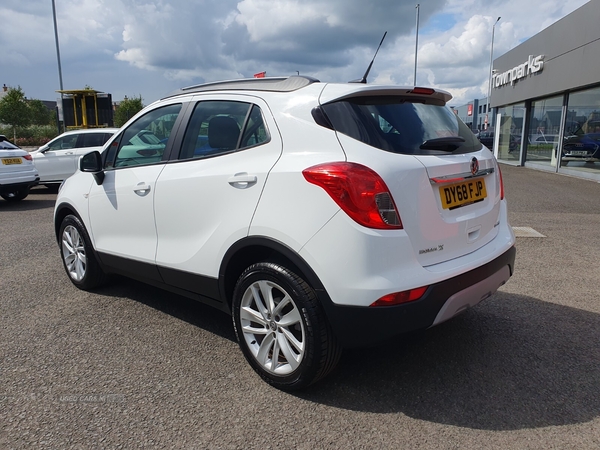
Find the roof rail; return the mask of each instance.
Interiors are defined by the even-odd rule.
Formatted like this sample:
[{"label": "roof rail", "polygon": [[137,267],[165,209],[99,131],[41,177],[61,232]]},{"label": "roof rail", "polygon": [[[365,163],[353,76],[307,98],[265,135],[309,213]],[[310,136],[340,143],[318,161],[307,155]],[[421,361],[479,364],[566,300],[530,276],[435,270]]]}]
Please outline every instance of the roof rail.
[{"label": "roof rail", "polygon": [[183,94],[221,90],[242,90],[259,91],[282,92],[289,92],[297,90],[319,81],[318,79],[307,76],[295,76],[283,77],[251,78],[213,82],[197,85],[181,88],[167,95],[163,99]]}]

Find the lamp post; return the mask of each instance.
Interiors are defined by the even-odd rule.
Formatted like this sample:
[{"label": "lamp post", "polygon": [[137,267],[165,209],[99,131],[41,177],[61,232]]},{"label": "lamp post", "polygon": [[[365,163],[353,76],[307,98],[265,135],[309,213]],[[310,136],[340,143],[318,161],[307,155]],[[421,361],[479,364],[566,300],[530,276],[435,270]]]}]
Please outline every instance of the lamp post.
[{"label": "lamp post", "polygon": [[[57,58],[58,65],[59,85],[61,93],[61,103],[60,107],[57,112],[57,117],[58,129],[59,133],[61,132],[60,121],[62,118],[60,117],[62,110],[62,101],[64,96],[62,90],[63,92],[63,83],[61,63],[58,32],[57,26],[56,11],[55,2],[56,1],[52,0],[52,9],[54,28]],[[63,125],[63,132],[64,130],[64,123]]]},{"label": "lamp post", "polygon": [[415,53],[414,74],[414,85],[416,88],[417,72],[417,62],[418,44],[419,22],[419,18],[420,4],[416,4],[416,30],[415,49]]},{"label": "lamp post", "polygon": [[488,83],[488,91],[486,107],[485,125],[484,129],[487,130],[489,122],[489,116],[490,102],[492,83],[492,77],[493,71],[492,67],[493,61],[493,49],[494,39],[495,27],[501,18],[502,17],[498,17],[492,28],[492,34],[490,54],[489,76]]}]

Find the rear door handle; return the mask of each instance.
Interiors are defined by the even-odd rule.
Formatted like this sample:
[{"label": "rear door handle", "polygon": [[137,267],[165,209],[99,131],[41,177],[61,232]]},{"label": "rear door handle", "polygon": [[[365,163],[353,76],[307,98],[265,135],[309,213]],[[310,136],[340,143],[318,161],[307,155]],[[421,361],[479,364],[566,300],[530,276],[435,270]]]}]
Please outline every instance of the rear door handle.
[{"label": "rear door handle", "polygon": [[250,174],[243,172],[245,173],[238,173],[234,175],[228,179],[228,183],[232,186],[237,188],[244,189],[249,187],[257,183],[257,176],[253,175],[248,175]]}]

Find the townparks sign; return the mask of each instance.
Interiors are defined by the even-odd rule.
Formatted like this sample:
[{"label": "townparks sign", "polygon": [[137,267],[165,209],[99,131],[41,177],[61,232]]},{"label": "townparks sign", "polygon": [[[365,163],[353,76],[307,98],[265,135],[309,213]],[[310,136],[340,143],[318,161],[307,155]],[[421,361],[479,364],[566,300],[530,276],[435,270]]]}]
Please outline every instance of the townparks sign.
[{"label": "townparks sign", "polygon": [[542,71],[544,66],[544,55],[535,56],[530,55],[527,61],[505,72],[493,74],[492,85],[496,88],[509,84],[514,85],[514,83],[528,76]]}]

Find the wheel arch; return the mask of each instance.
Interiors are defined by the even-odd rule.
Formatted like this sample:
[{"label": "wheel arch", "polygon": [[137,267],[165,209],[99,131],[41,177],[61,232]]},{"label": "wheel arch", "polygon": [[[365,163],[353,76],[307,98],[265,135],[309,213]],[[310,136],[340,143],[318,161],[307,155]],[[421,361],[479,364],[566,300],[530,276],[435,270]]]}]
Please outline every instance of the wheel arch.
[{"label": "wheel arch", "polygon": [[[247,237],[235,243],[226,253],[222,261],[219,272],[219,288],[221,296],[230,309],[232,302],[235,285],[242,272],[252,264],[260,262],[275,262],[284,266],[306,280],[314,290],[320,303],[325,307],[327,303],[331,301],[321,281],[306,261],[292,249],[279,241],[265,237]],[[326,312],[329,308],[324,308]]]},{"label": "wheel arch", "polygon": [[75,208],[71,205],[67,203],[61,203],[56,207],[54,217],[54,223],[55,235],[57,242],[60,242],[60,228],[63,221],[65,217],[71,214],[75,216],[85,225],[85,223],[77,212]]}]

